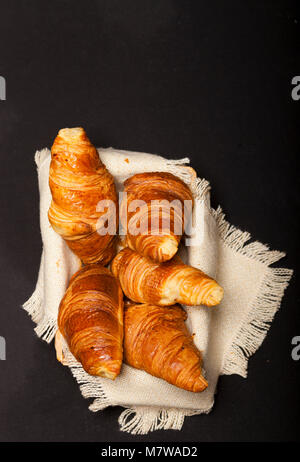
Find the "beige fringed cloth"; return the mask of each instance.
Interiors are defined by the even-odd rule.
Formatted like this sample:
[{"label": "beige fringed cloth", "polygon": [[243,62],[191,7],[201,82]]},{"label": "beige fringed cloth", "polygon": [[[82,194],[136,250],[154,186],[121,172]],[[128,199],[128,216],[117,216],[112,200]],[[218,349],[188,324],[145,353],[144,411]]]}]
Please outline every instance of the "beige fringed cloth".
[{"label": "beige fringed cloth", "polygon": [[[188,327],[194,335],[195,344],[203,352],[205,375],[210,386],[202,393],[193,393],[178,388],[145,372],[123,364],[120,376],[114,381],[88,375],[72,355],[66,344],[62,344],[64,361],[79,384],[82,395],[86,398],[95,398],[89,409],[96,412],[110,406],[121,406],[125,408],[119,418],[120,430],[135,434],[146,434],[151,431],[161,429],[181,429],[185,416],[211,412],[214,402],[214,396],[218,379],[221,374],[238,374],[246,378],[248,359],[260,346],[280,305],[282,297],[292,275],[292,270],[269,266],[284,256],[282,252],[272,251],[266,246],[258,242],[247,243],[251,236],[229,224],[225,219],[221,209],[213,210],[210,205],[210,189],[208,181],[196,177],[195,172],[186,166],[190,159],[169,160],[157,155],[109,149],[98,149],[101,159],[115,179],[117,190],[122,191],[124,181],[133,174],[154,171],[168,171],[179,177],[191,187],[195,200],[194,219],[196,223],[196,232],[193,237],[192,245],[181,248],[182,258],[191,265],[199,268],[218,280],[224,289],[224,298],[220,305],[214,308],[198,307],[185,307],[188,314]],[[35,333],[47,342],[51,342],[56,334],[58,308],[71,276],[79,267],[79,260],[69,249],[61,237],[53,231],[48,221],[47,214],[51,199],[48,182],[50,159],[50,150],[44,149],[34,155],[37,166],[40,197],[40,223],[43,247],[38,278],[34,293],[23,306],[36,324]]]}]

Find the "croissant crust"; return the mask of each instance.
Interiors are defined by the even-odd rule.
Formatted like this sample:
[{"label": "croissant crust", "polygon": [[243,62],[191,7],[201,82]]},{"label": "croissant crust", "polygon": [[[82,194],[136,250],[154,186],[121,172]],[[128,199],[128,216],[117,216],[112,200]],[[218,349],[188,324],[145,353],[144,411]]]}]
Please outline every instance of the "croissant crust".
[{"label": "croissant crust", "polygon": [[[51,159],[49,179],[49,183],[52,195],[52,200],[48,215],[49,220],[54,230],[64,238],[71,249],[86,264],[100,262],[105,265],[111,260],[115,253],[115,240],[113,235],[100,233],[105,223],[101,223],[101,218],[108,209],[96,210],[100,201],[109,200],[117,207],[117,196],[113,178],[101,161],[96,149],[89,140],[83,128],[67,128],[59,131],[51,150]],[[111,208],[109,213],[114,212]]]},{"label": "croissant crust", "polygon": [[[161,262],[169,260],[177,251],[180,240],[184,230],[184,224],[190,218],[193,202],[193,197],[187,185],[173,174],[161,172],[145,173],[137,174],[126,180],[124,184],[124,189],[126,200],[123,199],[120,210],[120,215],[122,226],[127,230],[127,246],[143,255],[148,257],[157,262]],[[137,201],[143,201],[143,206],[139,207]]]},{"label": "croissant crust", "polygon": [[200,270],[184,264],[176,255],[172,260],[162,263],[156,263],[132,250],[127,247],[118,253],[112,262],[111,268],[114,275],[118,277],[122,288],[126,296],[133,301],[143,303],[149,303],[163,306],[178,303],[195,306],[200,305],[213,306],[219,304],[223,296],[223,289],[216,281],[208,276]]},{"label": "croissant crust", "polygon": [[122,362],[123,320],[123,293],[117,280],[108,269],[98,264],[92,264],[84,267],[73,276],[59,307],[58,324],[60,331],[65,338],[73,355],[81,362],[84,369],[91,375],[97,375],[113,379],[119,374]]},{"label": "croissant crust", "polygon": [[177,305],[166,307],[145,304],[137,305],[126,305],[124,319],[124,358],[126,363],[138,369],[142,369],[152,375],[163,379],[176,386],[192,392],[201,392],[208,386],[207,382],[202,375],[202,357],[185,325],[186,314],[182,308]]}]

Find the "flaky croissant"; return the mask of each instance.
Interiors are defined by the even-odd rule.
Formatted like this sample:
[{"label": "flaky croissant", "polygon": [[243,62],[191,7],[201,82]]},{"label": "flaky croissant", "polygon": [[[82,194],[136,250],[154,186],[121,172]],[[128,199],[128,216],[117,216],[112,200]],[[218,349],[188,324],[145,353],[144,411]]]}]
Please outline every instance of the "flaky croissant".
[{"label": "flaky croissant", "polygon": [[[100,223],[105,214],[113,212],[112,208],[108,209],[104,207],[105,203],[100,201],[110,201],[117,208],[117,196],[113,178],[99,158],[97,151],[88,138],[83,128],[66,128],[59,131],[51,150],[51,160],[49,182],[52,195],[52,200],[48,215],[49,220],[54,230],[64,238],[71,249],[85,264],[100,262],[105,265],[109,262],[115,253],[115,240],[113,235],[102,232],[107,221]],[[117,212],[114,217],[117,226]],[[99,209],[99,203],[104,205]]]},{"label": "flaky croissant", "polygon": [[176,256],[171,260],[163,263],[156,263],[132,250],[128,248],[123,248],[112,261],[111,268],[113,273],[119,280],[124,293],[130,299],[136,302],[145,303],[149,303],[162,306],[177,303],[194,306],[199,305],[213,306],[219,304],[223,296],[223,289],[216,281],[208,276],[200,270],[190,266],[186,265]]},{"label": "flaky croissant", "polygon": [[83,367],[89,374],[114,379],[120,372],[122,361],[123,349],[122,345],[123,339],[123,294],[119,283],[108,269],[98,264],[94,264],[83,267],[72,277],[66,292],[60,304],[58,319],[59,330],[65,338],[73,355],[81,362]]},{"label": "flaky croissant", "polygon": [[192,337],[189,333],[184,322],[187,316],[183,309],[177,305],[166,307],[144,304],[139,305],[129,304],[125,307],[124,324],[124,359],[127,364],[136,368],[141,369],[152,375],[163,379],[176,386],[192,392],[201,392],[208,386],[207,382],[202,375],[202,355],[194,344]]},{"label": "flaky croissant", "polygon": [[[143,255],[148,257],[157,262],[162,262],[171,259],[177,251],[180,240],[184,230],[184,223],[188,221],[191,214],[193,203],[193,198],[190,190],[186,184],[178,178],[170,173],[157,172],[137,174],[126,180],[124,184],[125,199],[122,202],[120,210],[120,218],[123,226],[127,232],[126,238],[127,246]],[[145,205],[140,206],[137,201],[141,201]]]}]

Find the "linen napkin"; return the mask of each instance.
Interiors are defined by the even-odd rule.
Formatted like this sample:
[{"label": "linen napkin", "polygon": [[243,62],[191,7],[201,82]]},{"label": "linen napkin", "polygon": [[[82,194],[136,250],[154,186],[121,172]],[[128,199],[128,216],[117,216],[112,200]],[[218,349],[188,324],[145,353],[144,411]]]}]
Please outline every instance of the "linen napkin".
[{"label": "linen napkin", "polygon": [[[181,178],[191,189],[195,199],[192,234],[179,251],[185,262],[202,270],[216,279],[224,289],[224,297],[220,305],[214,308],[200,307],[184,307],[188,314],[187,324],[197,346],[203,353],[205,375],[210,386],[202,393],[193,393],[178,388],[162,380],[124,364],[120,376],[114,381],[88,375],[71,353],[61,336],[59,345],[62,362],[69,368],[76,379],[85,398],[95,398],[89,407],[91,411],[98,411],[107,407],[119,405],[125,408],[119,418],[120,430],[135,434],[143,434],[160,429],[181,429],[185,416],[210,412],[213,406],[217,382],[220,374],[238,374],[246,378],[248,360],[261,344],[280,305],[282,297],[292,275],[292,270],[269,266],[284,256],[282,252],[268,250],[268,246],[255,241],[247,244],[251,236],[228,223],[220,207],[216,211],[210,207],[210,184],[204,179],[198,178],[194,170],[187,166],[189,159],[170,160],[157,155],[106,148],[98,150],[101,159],[114,178],[118,192],[122,192],[124,180],[137,173],[156,171],[167,171]],[[57,317],[59,304],[71,277],[80,265],[79,259],[72,253],[64,241],[51,227],[47,215],[51,200],[51,195],[48,183],[51,156],[48,148],[35,153],[40,195],[40,223],[43,248],[37,283],[34,293],[23,306],[36,324],[35,333],[47,342],[52,342],[57,330]]]}]

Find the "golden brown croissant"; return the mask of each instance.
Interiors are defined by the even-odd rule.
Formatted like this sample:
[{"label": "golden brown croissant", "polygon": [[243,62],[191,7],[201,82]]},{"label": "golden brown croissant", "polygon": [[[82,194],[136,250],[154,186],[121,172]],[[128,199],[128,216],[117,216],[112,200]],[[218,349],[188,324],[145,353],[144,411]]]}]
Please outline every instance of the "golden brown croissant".
[{"label": "golden brown croissant", "polygon": [[[117,207],[117,196],[113,178],[99,158],[97,151],[88,138],[83,128],[67,128],[59,131],[52,147],[49,183],[52,195],[52,201],[48,214],[49,220],[54,230],[64,238],[71,249],[86,264],[100,262],[105,265],[109,262],[115,253],[115,242],[114,235],[101,233],[105,227],[106,222],[100,224],[101,217],[109,210],[103,207],[101,211],[97,211],[97,206],[100,201],[109,200]],[[114,218],[117,222],[117,213]]]},{"label": "golden brown croissant", "polygon": [[[124,184],[124,192],[127,194],[122,202],[120,216],[122,224],[127,232],[127,245],[132,249],[137,251],[141,254],[150,258],[157,262],[162,262],[171,259],[177,251],[180,240],[184,230],[184,224],[190,218],[193,202],[193,198],[191,192],[186,184],[178,178],[170,173],[157,172],[137,174],[126,180]],[[143,201],[144,206],[139,206],[136,201]],[[190,201],[186,203],[186,210],[184,207],[184,201]]]},{"label": "golden brown croissant", "polygon": [[86,371],[92,375],[97,375],[112,379],[116,378],[120,371],[122,362],[123,318],[123,294],[119,283],[108,269],[98,264],[94,264],[83,267],[72,277],[67,290],[60,304],[58,319],[59,330],[65,338],[69,346],[70,350]]},{"label": "golden brown croissant", "polygon": [[223,290],[216,281],[208,276],[200,270],[184,264],[177,256],[168,262],[160,263],[156,263],[132,250],[127,247],[119,252],[113,260],[111,268],[114,275],[119,278],[122,289],[127,297],[136,302],[145,303],[149,303],[157,305],[171,305],[177,302],[182,304],[195,306],[200,305],[213,306],[219,304],[223,296]]},{"label": "golden brown croissant", "polygon": [[202,392],[208,385],[202,374],[202,357],[200,352],[194,344],[192,337],[189,333],[184,322],[187,316],[183,309],[177,305],[166,307],[161,307],[153,305],[143,304],[139,305],[127,305],[125,309],[124,324],[124,359],[126,363],[138,369],[142,369],[152,375],[163,379],[176,386],[189,391]]}]

